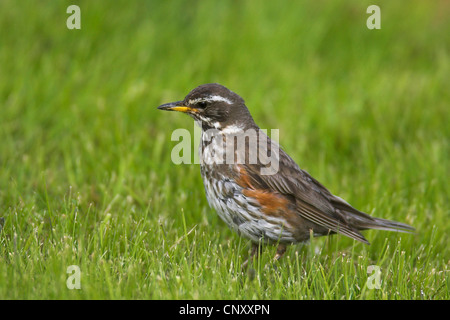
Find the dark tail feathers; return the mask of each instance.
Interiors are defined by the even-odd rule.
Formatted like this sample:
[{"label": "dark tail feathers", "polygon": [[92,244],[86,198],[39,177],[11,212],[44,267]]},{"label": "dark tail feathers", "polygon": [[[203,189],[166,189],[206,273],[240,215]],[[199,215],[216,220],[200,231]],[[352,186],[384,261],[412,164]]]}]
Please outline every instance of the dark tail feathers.
[{"label": "dark tail feathers", "polygon": [[416,229],[406,224],[395,221],[380,218],[376,218],[372,217],[373,221],[367,221],[358,227],[362,228],[360,230],[370,229],[374,229],[390,231],[394,231],[407,233],[411,233]]}]

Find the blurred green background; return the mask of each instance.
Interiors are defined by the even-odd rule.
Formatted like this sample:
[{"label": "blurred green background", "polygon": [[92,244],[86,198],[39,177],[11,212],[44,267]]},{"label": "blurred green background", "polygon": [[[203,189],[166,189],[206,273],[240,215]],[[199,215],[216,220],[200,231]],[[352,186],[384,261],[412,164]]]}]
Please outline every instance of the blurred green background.
[{"label": "blurred green background", "polygon": [[[365,298],[380,294],[382,298],[448,298],[449,160],[450,1],[443,1],[164,1],[0,1],[0,217],[4,218],[0,233],[0,298]],[[206,203],[198,165],[174,165],[171,161],[171,132],[179,127],[193,131],[193,120],[179,114],[157,112],[158,104],[182,99],[194,87],[209,82],[219,82],[242,96],[260,128],[280,128],[280,144],[299,164],[331,190],[360,209],[380,217],[398,220],[414,225],[418,231],[415,236],[403,236],[410,279],[400,290],[367,293],[336,281],[336,290],[303,292],[300,279],[287,290],[260,279],[254,296],[232,279],[217,283],[214,273],[227,275],[247,255],[248,243],[230,232]],[[369,247],[357,244],[354,256],[365,255],[367,264],[379,260],[381,252],[394,255],[399,234],[368,231]],[[78,263],[88,280],[83,281],[84,290],[76,292],[65,289],[66,266]],[[66,8],[73,3],[81,7],[81,30],[68,30]],[[381,30],[368,30],[366,8],[374,3],[381,7]],[[334,237],[331,252],[350,250],[354,244],[350,239]],[[332,263],[331,271],[353,276],[353,272]],[[288,268],[296,249],[292,248],[284,266]],[[328,245],[324,239],[317,239],[319,246]],[[418,260],[425,265],[418,274]]]}]

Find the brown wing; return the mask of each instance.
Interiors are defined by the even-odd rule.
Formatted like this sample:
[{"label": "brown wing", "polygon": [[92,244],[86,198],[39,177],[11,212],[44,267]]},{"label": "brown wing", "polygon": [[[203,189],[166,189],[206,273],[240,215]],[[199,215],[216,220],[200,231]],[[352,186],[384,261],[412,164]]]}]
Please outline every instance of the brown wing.
[{"label": "brown wing", "polygon": [[[332,194],[322,185],[305,171],[301,170],[295,162],[279,147],[279,169],[276,173],[269,175],[261,175],[261,164],[252,164],[246,163],[241,165],[252,188],[259,190],[270,192],[276,192],[294,202],[297,213],[303,218],[323,228],[327,229],[331,232],[339,233],[354,239],[368,244],[368,241],[359,233],[357,228],[352,224],[353,220],[374,220],[372,217],[351,207],[348,203]],[[268,149],[265,144],[258,146]],[[344,214],[351,211],[352,215]]]}]

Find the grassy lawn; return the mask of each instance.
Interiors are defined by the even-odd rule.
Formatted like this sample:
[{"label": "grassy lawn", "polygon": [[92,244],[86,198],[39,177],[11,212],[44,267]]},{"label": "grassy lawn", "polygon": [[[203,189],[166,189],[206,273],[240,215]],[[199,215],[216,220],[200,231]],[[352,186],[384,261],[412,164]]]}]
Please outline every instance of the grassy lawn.
[{"label": "grassy lawn", "polygon": [[[450,4],[445,1],[252,1],[27,1],[2,0],[0,10],[0,299],[449,299],[450,231],[449,190],[450,88]],[[172,131],[182,127],[194,132],[193,120],[183,115],[155,110],[162,103],[182,99],[195,86],[215,81],[242,95],[260,128],[280,130],[280,143],[299,165],[335,193],[359,209],[379,217],[412,224],[418,231],[413,235],[379,231],[365,231],[370,247],[342,236],[314,239],[307,245],[291,246],[283,259],[272,265],[275,247],[268,247],[245,275],[240,271],[251,244],[233,233],[207,204],[198,164],[173,164],[170,151],[179,142],[171,141]],[[68,30],[66,8],[73,3],[81,7],[81,30]],[[381,7],[381,30],[368,30],[366,8],[373,3]],[[79,266],[81,289],[68,289],[66,282],[70,265]],[[371,288],[372,275],[379,275],[380,289]],[[381,273],[368,272],[368,266],[378,266]]]}]

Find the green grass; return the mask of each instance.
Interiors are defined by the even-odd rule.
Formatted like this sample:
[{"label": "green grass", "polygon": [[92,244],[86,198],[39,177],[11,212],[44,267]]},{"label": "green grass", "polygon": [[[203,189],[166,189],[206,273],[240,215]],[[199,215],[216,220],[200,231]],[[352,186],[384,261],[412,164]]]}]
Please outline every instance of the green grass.
[{"label": "green grass", "polygon": [[[368,1],[293,1],[281,4],[273,1],[75,1],[81,8],[82,30],[66,29],[67,8],[73,1],[14,1],[0,1],[0,217],[5,218],[0,233],[0,299],[449,299],[450,230],[449,207],[449,133],[450,7],[446,1],[377,1],[381,9],[381,30],[366,29]],[[193,131],[193,120],[183,115],[156,111],[158,104],[183,98],[193,87],[208,82],[220,82],[244,97],[257,123],[263,128],[280,128],[280,144],[305,169],[335,193],[371,215],[409,223],[418,230],[412,235],[375,231],[364,232],[370,247],[341,236],[313,239],[309,245],[290,247],[282,260],[272,266],[274,247],[267,247],[246,275],[239,270],[249,251],[249,242],[232,233],[207,204],[198,165],[174,165],[171,160],[171,132],[179,127]],[[69,265],[81,267],[81,290],[69,290],[66,285]],[[381,289],[369,289],[367,268],[372,264],[381,267]]]}]

